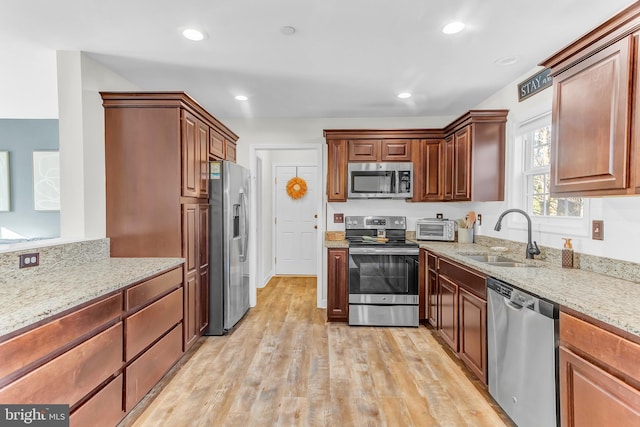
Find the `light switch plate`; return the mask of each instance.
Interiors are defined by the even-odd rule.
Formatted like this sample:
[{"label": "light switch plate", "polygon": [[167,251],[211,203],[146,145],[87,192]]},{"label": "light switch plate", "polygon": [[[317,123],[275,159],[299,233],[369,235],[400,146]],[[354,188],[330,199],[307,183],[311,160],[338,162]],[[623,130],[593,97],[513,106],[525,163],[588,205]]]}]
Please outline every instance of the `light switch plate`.
[{"label": "light switch plate", "polygon": [[602,220],[593,220],[592,223],[592,239],[595,240],[604,240],[604,221]]}]

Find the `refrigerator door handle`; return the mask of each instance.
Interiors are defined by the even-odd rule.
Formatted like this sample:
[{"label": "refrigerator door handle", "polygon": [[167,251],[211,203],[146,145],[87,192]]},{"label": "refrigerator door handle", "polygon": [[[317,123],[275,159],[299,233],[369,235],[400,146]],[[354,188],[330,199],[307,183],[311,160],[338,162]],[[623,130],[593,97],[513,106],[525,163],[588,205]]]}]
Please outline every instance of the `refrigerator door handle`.
[{"label": "refrigerator door handle", "polygon": [[242,220],[241,221],[242,229],[240,235],[241,239],[240,250],[241,248],[240,257],[240,261],[245,262],[247,258],[248,242],[248,228],[247,219],[246,196],[242,190],[240,193],[241,209]]}]

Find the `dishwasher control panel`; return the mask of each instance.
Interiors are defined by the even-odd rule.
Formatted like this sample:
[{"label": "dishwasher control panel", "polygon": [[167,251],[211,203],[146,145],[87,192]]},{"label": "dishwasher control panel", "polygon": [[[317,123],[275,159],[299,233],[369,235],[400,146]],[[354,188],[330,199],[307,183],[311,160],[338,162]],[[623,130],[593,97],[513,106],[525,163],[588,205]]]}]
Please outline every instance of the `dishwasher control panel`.
[{"label": "dishwasher control panel", "polygon": [[489,287],[501,295],[509,299],[511,299],[513,288],[512,288],[508,286],[501,285],[500,283],[494,282],[492,283],[491,283]]}]

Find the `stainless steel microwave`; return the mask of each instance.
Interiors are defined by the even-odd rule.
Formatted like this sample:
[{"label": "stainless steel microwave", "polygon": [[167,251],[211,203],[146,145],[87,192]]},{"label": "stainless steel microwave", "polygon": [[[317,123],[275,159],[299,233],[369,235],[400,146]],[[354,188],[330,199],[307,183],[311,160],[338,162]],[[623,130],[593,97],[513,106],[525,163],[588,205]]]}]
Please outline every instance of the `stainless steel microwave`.
[{"label": "stainless steel microwave", "polygon": [[416,220],[416,240],[423,240],[446,241],[455,241],[455,221],[452,220],[440,219],[425,218]]},{"label": "stainless steel microwave", "polygon": [[381,163],[348,163],[348,198],[397,198],[404,199],[413,197],[413,163],[409,162],[385,162]]}]

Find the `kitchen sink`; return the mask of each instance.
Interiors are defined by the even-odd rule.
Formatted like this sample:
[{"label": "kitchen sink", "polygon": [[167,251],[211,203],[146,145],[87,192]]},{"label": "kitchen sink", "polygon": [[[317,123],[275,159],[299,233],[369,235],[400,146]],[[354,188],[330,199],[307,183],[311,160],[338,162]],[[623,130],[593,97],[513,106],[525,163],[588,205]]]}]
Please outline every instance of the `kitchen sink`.
[{"label": "kitchen sink", "polygon": [[477,261],[489,263],[508,262],[515,262],[514,260],[498,255],[494,255],[479,254],[475,255],[464,255],[468,258]]},{"label": "kitchen sink", "polygon": [[459,253],[462,255],[472,260],[481,262],[486,263],[493,266],[502,267],[532,267],[533,265],[521,262],[516,261],[509,258],[498,255],[480,254],[469,254]]}]

